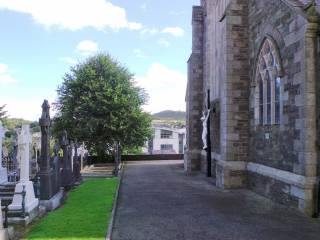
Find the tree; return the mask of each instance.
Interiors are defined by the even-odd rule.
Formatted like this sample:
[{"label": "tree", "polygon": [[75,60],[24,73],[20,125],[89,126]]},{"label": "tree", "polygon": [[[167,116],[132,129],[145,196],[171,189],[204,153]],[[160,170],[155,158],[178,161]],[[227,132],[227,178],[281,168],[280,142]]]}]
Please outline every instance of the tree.
[{"label": "tree", "polygon": [[108,55],[103,54],[99,54],[89,58],[84,62],[72,67],[69,73],[65,74],[62,85],[58,87],[58,100],[55,106],[58,112],[54,120],[53,130],[55,135],[59,135],[63,129],[67,129],[69,137],[85,143],[88,149],[95,152],[100,156],[113,151],[115,144],[120,144],[123,149],[129,149],[142,147],[145,143],[151,134],[151,116],[142,111],[142,106],[147,102],[147,96],[144,90],[134,85],[133,76],[128,70]]},{"label": "tree", "polygon": [[7,116],[7,111],[4,110],[5,106],[6,108],[6,103],[5,105],[0,106],[0,120],[2,120],[6,118]]}]

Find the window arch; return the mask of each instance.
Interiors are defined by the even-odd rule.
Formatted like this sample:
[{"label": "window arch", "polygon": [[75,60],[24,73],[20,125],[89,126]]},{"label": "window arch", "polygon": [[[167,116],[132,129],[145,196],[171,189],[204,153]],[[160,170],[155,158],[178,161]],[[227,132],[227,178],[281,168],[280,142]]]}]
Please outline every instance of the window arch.
[{"label": "window arch", "polygon": [[263,42],[260,52],[257,59],[256,68],[255,80],[256,84],[255,95],[255,117],[257,125],[263,125],[280,124],[280,117],[281,109],[280,105],[281,101],[281,74],[282,70],[281,66],[280,59],[276,46],[273,40],[266,38]]}]

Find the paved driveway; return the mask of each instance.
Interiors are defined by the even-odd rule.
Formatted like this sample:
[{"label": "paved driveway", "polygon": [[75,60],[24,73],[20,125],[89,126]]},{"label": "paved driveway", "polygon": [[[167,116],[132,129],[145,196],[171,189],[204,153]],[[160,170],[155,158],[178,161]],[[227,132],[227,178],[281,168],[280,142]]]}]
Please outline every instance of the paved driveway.
[{"label": "paved driveway", "polygon": [[310,219],[295,211],[276,204],[247,190],[222,191],[216,188],[209,180],[202,176],[184,176],[182,162],[176,161],[165,162],[151,162],[131,163],[126,165],[119,197],[119,203],[116,216],[112,240],[227,240],[231,239],[240,240],[297,240],[315,240],[320,239],[320,220]]}]

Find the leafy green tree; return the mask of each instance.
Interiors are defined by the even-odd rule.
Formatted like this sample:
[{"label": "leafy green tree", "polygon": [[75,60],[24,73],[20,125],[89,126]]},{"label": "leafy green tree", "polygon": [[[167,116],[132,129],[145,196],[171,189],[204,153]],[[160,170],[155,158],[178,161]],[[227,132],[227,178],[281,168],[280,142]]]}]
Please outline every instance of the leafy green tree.
[{"label": "leafy green tree", "polygon": [[143,89],[135,86],[133,80],[133,75],[124,67],[108,55],[103,54],[99,54],[89,58],[86,61],[71,68],[70,72],[65,74],[63,83],[58,89],[58,100],[55,106],[58,111],[58,115],[54,118],[53,131],[57,137],[65,128],[68,132],[68,136],[72,139],[76,139],[80,142],[84,142],[89,150],[96,152],[98,156],[102,156],[113,151],[115,144],[120,144],[123,150],[128,149],[136,149],[144,145],[151,133],[151,116],[142,111],[142,106],[147,102],[147,96]]},{"label": "leafy green tree", "polygon": [[2,120],[6,118],[7,116],[7,111],[6,111],[3,109],[7,106],[6,105],[2,105],[1,107],[0,105],[0,120]]},{"label": "leafy green tree", "polygon": [[11,153],[12,149],[12,143],[14,139],[16,136],[16,129],[22,127],[22,125],[26,124],[30,124],[31,132],[32,133],[38,132],[40,131],[39,124],[36,122],[32,122],[27,120],[14,118],[6,118],[1,120],[4,126],[7,130],[5,137],[6,135],[6,137],[4,141],[4,144]]}]

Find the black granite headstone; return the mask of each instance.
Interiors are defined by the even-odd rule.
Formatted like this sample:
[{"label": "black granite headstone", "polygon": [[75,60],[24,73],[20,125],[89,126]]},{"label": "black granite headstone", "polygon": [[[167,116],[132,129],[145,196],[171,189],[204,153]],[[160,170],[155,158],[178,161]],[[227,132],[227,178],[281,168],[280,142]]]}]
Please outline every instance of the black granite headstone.
[{"label": "black granite headstone", "polygon": [[75,141],[74,146],[74,154],[75,152],[73,159],[73,173],[76,186],[77,185],[81,184],[82,180],[81,173],[81,168],[79,159],[77,149],[78,151],[78,145],[77,141]]},{"label": "black granite headstone", "polygon": [[42,107],[42,115],[39,120],[39,124],[41,128],[41,147],[40,168],[40,172],[37,174],[40,178],[40,200],[50,200],[56,193],[54,186],[54,173],[51,167],[50,162],[50,128],[51,124],[50,115],[50,107],[48,101],[44,100]]},{"label": "black granite headstone", "polygon": [[60,189],[61,184],[60,167],[60,160],[59,153],[60,147],[58,143],[56,141],[54,148],[53,168],[54,174],[54,180],[55,190],[58,192]]},{"label": "black granite headstone", "polygon": [[71,165],[71,157],[69,141],[67,137],[67,132],[64,130],[60,145],[61,145],[63,152],[63,160],[62,179],[62,186],[67,190],[71,189],[73,185],[73,181]]}]

